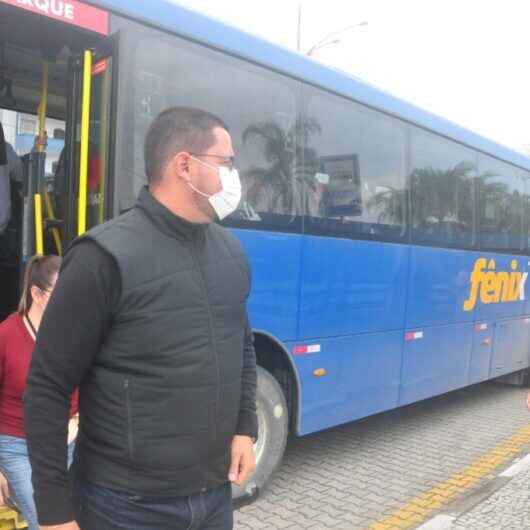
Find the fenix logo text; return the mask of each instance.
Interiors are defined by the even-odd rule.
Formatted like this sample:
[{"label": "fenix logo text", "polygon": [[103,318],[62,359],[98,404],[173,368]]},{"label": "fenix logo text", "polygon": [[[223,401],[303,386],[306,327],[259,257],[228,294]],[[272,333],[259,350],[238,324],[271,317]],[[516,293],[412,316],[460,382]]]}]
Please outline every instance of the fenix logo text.
[{"label": "fenix logo text", "polygon": [[480,295],[480,301],[485,304],[505,302],[513,302],[521,300],[525,300],[525,285],[529,273],[518,271],[518,263],[515,259],[511,261],[511,272],[505,271],[495,271],[496,264],[494,259],[479,258],[475,261],[474,268],[470,276],[470,291],[468,299],[465,300],[463,307],[464,311],[469,311],[473,310]]}]

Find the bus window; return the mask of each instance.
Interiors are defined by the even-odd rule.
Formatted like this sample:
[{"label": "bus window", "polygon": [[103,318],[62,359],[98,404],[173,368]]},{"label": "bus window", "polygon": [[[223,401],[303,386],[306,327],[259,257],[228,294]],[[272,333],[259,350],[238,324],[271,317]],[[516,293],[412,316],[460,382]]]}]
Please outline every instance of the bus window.
[{"label": "bus window", "polygon": [[411,137],[411,167],[410,178],[412,193],[412,237],[414,242],[441,246],[470,248],[474,243],[474,179],[476,175],[476,156],[474,152],[456,143],[412,126]]},{"label": "bus window", "polygon": [[479,159],[479,177],[480,229],[480,248],[491,250],[505,250],[517,251],[521,250],[522,240],[522,202],[523,182],[514,167],[482,154]]},{"label": "bus window", "polygon": [[[407,198],[405,162],[406,144],[405,128],[399,122],[380,113],[371,111],[351,101],[307,87],[304,91],[306,100],[304,122],[314,124],[313,134],[306,135],[306,167],[314,177],[308,192],[319,195],[318,205],[313,204],[308,206],[306,226],[309,233],[350,238],[370,238],[392,240],[404,238],[406,231],[406,212]],[[311,160],[314,166],[311,171]]]},{"label": "bus window", "polygon": [[120,195],[120,210],[130,208],[135,201],[139,190],[145,183],[143,153],[143,144],[148,127],[159,112],[171,106],[182,105],[208,110],[223,119],[230,131],[236,154],[236,163],[243,184],[243,196],[239,209],[225,222],[231,226],[288,231],[300,231],[303,206],[299,169],[301,153],[297,151],[300,124],[297,120],[296,96],[299,85],[286,77],[179,38],[154,31],[127,21],[120,21],[120,29],[126,24],[127,31],[123,31],[120,60],[129,66],[119,70],[129,77],[121,83],[130,87],[121,111],[121,134],[117,178],[122,179],[116,187]]}]

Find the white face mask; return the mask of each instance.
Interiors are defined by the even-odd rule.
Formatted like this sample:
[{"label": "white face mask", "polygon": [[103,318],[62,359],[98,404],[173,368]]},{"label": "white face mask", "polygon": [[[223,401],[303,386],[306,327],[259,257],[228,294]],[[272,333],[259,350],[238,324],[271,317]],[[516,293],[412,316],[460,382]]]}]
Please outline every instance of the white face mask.
[{"label": "white face mask", "polygon": [[241,184],[238,171],[236,169],[232,169],[222,166],[214,166],[206,163],[194,157],[191,157],[196,161],[210,168],[218,170],[221,183],[221,190],[214,194],[210,195],[203,192],[194,187],[189,181],[188,184],[192,190],[208,199],[212,207],[220,220],[225,218],[236,210],[240,202],[242,193],[241,188]]}]

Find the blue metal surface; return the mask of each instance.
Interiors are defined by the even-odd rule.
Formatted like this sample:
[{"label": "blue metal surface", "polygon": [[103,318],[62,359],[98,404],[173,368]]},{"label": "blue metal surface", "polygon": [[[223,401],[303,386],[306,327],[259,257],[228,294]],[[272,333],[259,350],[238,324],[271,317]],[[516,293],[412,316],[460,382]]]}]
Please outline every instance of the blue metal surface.
[{"label": "blue metal surface", "polygon": [[414,340],[405,341],[403,356],[402,380],[399,404],[403,405],[447,392],[467,385],[468,369],[470,359],[473,327],[472,323],[444,325],[421,329],[422,337]]},{"label": "blue metal surface", "polygon": [[234,230],[251,261],[252,273],[252,292],[248,305],[252,328],[265,330],[272,335],[283,341],[295,340],[297,338],[300,268],[302,237],[298,235],[282,234],[273,234],[265,232],[248,230]]},{"label": "blue metal surface", "polygon": [[[253,326],[271,333],[283,341],[297,370],[301,386],[301,404],[299,434],[305,434],[423,399],[529,366],[530,320],[526,319],[526,301],[502,301],[485,304],[482,300],[483,288],[488,294],[494,285],[480,283],[490,278],[476,275],[477,262],[483,259],[487,267],[494,258],[497,272],[513,271],[512,260],[517,260],[516,272],[526,270],[527,260],[515,256],[377,242],[361,241],[236,230],[250,258],[253,271],[253,292],[249,306]],[[308,346],[315,352],[293,355],[295,347]],[[324,368],[327,375],[318,378],[313,370]],[[473,301],[473,281],[479,278]],[[487,324],[486,330],[476,326]],[[524,296],[528,300],[528,285]]]},{"label": "blue metal surface", "polygon": [[530,171],[530,159],[505,147],[467,130],[462,127],[393,96],[382,90],[340,71],[331,69],[308,58],[198,13],[164,0],[90,0],[88,3],[159,27],[180,35],[212,46],[332,91],[426,128],[524,168]]},{"label": "blue metal surface", "polygon": [[[396,407],[398,402],[401,362],[402,334],[399,330],[394,332],[361,334],[354,336],[321,339],[310,342],[313,346],[317,344],[321,347],[320,353],[293,356],[302,381],[302,408],[299,434],[304,434],[350,421]],[[316,377],[312,372],[318,368],[325,368],[327,375],[323,377]]]},{"label": "blue metal surface", "polygon": [[[300,433],[306,433],[442,393],[528,366],[528,325],[523,327],[526,302],[513,301],[485,304],[481,302],[481,288],[479,284],[474,307],[466,311],[463,304],[471,298],[472,276],[478,259],[494,260],[498,272],[510,270],[513,259],[518,261],[517,270],[525,270],[526,260],[511,256],[467,251],[307,236],[278,235],[274,236],[238,230],[253,263],[255,292],[251,304],[252,322],[259,322],[262,329],[274,328],[278,336],[299,339],[289,343],[290,351],[297,344],[319,346],[320,352],[293,357],[303,386]],[[494,322],[507,317],[518,317],[501,325],[510,329],[498,343],[495,357],[498,367],[491,372]],[[422,332],[421,338],[405,342],[406,331]],[[312,372],[319,367],[327,370],[326,377],[315,377]],[[487,331],[476,331],[476,323],[489,323]],[[299,310],[299,327],[297,334],[292,316]],[[287,295],[280,304],[276,294],[280,292]],[[296,294],[300,288],[300,305],[298,309]],[[271,253],[278,257],[271,261]]]},{"label": "blue metal surface", "polygon": [[[493,344],[495,329],[495,325],[490,322],[482,322],[476,324],[473,334],[472,345],[472,350],[469,368],[468,383],[473,384],[487,380],[490,376],[490,368],[492,360]],[[481,325],[484,329],[476,328]]]},{"label": "blue metal surface", "polygon": [[300,311],[300,329],[299,338],[306,339],[313,337],[331,337],[357,334],[361,333],[402,329],[404,325],[409,248],[405,245],[306,236],[303,247],[302,260]]},{"label": "blue metal surface", "polygon": [[406,320],[406,327],[411,328],[472,321],[474,317],[474,311],[467,312],[463,310],[463,304],[468,295],[469,287],[469,273],[472,269],[476,258],[476,253],[467,251],[424,247],[411,247],[410,271],[408,289],[408,300]]},{"label": "blue metal surface", "polygon": [[519,370],[528,366],[529,354],[529,319],[517,319],[498,322],[495,329],[495,337],[492,362],[491,364],[490,377],[496,377]]}]

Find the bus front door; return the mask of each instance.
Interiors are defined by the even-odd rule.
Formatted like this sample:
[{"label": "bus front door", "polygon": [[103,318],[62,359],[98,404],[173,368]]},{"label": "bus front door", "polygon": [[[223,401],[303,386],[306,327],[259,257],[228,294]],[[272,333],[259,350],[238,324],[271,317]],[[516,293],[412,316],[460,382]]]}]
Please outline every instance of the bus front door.
[{"label": "bus front door", "polygon": [[66,158],[67,172],[75,178],[70,180],[69,191],[70,199],[69,203],[68,232],[71,239],[81,235],[91,228],[110,218],[112,214],[112,188],[113,150],[115,95],[115,61],[116,37],[109,37],[100,42],[95,49],[86,50],[72,61],[71,96],[68,107],[70,125],[67,129]]}]

